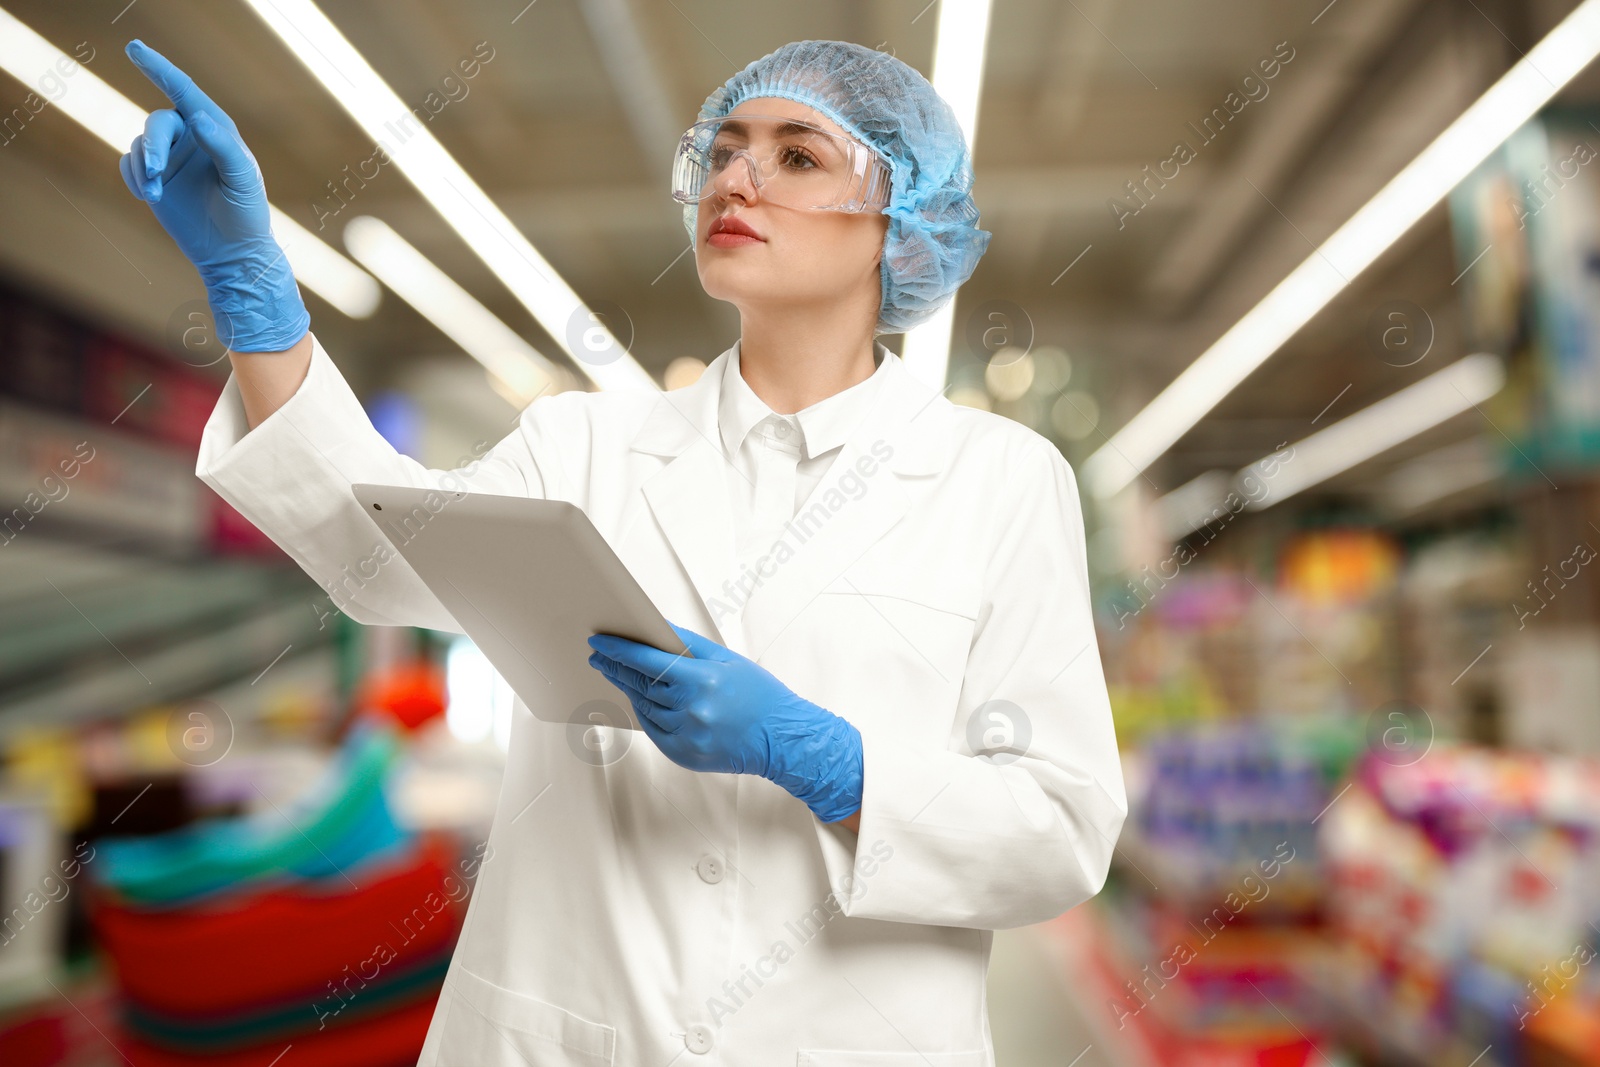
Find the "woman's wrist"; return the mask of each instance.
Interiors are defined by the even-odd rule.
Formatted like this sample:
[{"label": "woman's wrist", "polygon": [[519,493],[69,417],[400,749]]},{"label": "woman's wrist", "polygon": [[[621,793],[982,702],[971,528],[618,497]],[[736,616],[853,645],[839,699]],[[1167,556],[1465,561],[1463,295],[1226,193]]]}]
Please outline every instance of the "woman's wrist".
[{"label": "woman's wrist", "polygon": [[780,765],[769,777],[807,805],[819,820],[830,823],[849,818],[861,808],[864,776],[861,735],[854,725],[837,715],[818,708],[822,715],[818,728],[806,738],[802,752],[785,745],[783,751],[792,758],[786,763],[805,770],[790,770],[788,765]]},{"label": "woman's wrist", "polygon": [[308,330],[294,344],[282,351],[244,352],[229,351],[229,357],[239,389],[249,429],[253,429],[268,418],[296,394],[307,378],[313,353],[314,339]]},{"label": "woman's wrist", "polygon": [[309,330],[310,318],[292,271],[281,250],[274,244],[270,250],[277,256],[259,264],[253,261],[231,265],[225,270],[202,271],[218,340],[232,352],[279,353],[293,349]]}]

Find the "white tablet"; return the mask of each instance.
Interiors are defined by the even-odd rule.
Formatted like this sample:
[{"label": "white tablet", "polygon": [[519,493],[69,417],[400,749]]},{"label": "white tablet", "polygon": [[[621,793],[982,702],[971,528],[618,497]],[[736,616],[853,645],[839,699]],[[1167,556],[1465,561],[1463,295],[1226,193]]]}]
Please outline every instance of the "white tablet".
[{"label": "white tablet", "polygon": [[687,651],[680,638],[581,509],[564,501],[362,483],[352,485],[353,494],[382,533],[442,603],[536,717],[545,721],[639,729],[632,707],[620,691],[586,661],[592,650],[586,640],[596,632],[624,636],[676,654]]}]

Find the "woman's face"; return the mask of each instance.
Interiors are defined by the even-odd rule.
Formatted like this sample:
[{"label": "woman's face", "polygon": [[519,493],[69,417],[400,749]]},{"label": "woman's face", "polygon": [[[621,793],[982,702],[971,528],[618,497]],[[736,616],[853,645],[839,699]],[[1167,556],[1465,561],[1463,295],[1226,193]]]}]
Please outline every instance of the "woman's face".
[{"label": "woman's face", "polygon": [[[735,304],[743,314],[854,302],[877,308],[881,291],[879,264],[889,219],[880,212],[851,213],[781,206],[770,203],[754,183],[748,167],[740,161],[715,179],[713,191],[699,203],[695,240],[696,261],[701,283],[709,296]],[[770,115],[807,121],[835,135],[846,136],[841,128],[810,106],[782,98],[752,98],[741,103],[729,115]],[[759,240],[734,242],[721,247],[707,242],[711,226],[722,216],[734,216],[754,230]]]}]

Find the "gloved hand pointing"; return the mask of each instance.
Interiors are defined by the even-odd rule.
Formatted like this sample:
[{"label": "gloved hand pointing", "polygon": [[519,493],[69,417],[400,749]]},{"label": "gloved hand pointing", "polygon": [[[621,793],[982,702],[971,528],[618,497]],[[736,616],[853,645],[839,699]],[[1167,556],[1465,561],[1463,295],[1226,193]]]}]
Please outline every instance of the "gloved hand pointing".
[{"label": "gloved hand pointing", "polygon": [[147,117],[145,130],[119,162],[124,181],[135,196],[150,204],[153,214],[199,272],[207,291],[219,339],[234,352],[287,351],[307,333],[310,321],[290,267],[271,230],[270,210],[260,169],[230,117],[170,61],[136,39],[125,48],[130,60],[169,98],[175,109],[156,110]]},{"label": "gloved hand pointing", "polygon": [[691,654],[683,657],[614,635],[593,635],[587,643],[595,650],[588,660],[628,697],[645,732],[671,760],[691,770],[755,774],[777,783],[806,804],[822,822],[836,822],[860,809],[863,789],[863,754],[860,732],[846,720],[795,694],[763,667],[708,638],[673,625]]}]

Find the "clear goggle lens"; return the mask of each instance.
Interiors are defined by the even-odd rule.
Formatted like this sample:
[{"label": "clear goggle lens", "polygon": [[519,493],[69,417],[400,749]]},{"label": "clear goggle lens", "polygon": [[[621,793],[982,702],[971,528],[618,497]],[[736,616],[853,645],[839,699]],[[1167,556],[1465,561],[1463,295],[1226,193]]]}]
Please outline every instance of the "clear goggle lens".
[{"label": "clear goggle lens", "polygon": [[890,169],[879,155],[853,139],[833,134],[809,123],[788,117],[741,114],[697,122],[681,138],[673,164],[673,199],[688,205],[737,187],[748,178],[762,198],[786,207],[849,212],[881,211],[890,199]]}]

